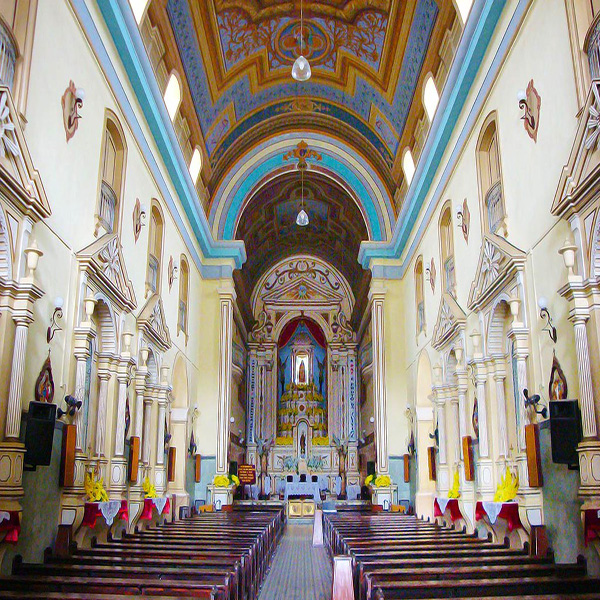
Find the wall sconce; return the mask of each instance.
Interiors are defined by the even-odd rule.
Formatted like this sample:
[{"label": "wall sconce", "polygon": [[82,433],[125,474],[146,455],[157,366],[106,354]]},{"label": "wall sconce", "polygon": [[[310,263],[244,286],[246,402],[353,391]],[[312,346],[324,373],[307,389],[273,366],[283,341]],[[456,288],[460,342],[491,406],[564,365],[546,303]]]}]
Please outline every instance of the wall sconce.
[{"label": "wall sconce", "polygon": [[43,252],[39,249],[35,240],[35,239],[30,242],[30,244],[24,251],[26,258],[26,265],[28,270],[27,277],[33,279],[35,271],[37,268],[39,262],[39,258],[43,256]]},{"label": "wall sconce", "polygon": [[569,239],[566,239],[562,247],[558,251],[562,257],[565,265],[568,271],[568,278],[571,279],[575,276],[574,269],[576,256],[577,246],[571,243]]},{"label": "wall sconce", "polygon": [[235,419],[232,415],[232,417],[230,417],[230,423],[232,423],[232,425],[235,421]]},{"label": "wall sconce", "polygon": [[517,97],[519,108],[524,111],[521,119],[524,123],[524,127],[530,138],[536,142],[538,129],[541,104],[541,98],[535,87],[532,78],[528,85],[526,91],[522,90],[518,92]]},{"label": "wall sconce", "polygon": [[373,424],[375,420],[373,416],[371,416],[369,420],[370,423]]},{"label": "wall sconce", "polygon": [[552,341],[555,343],[557,342],[557,331],[553,324],[551,316],[548,309],[547,299],[544,297],[540,297],[538,300],[538,305],[540,309],[540,317],[547,320],[547,325],[543,329],[543,331],[547,331]]},{"label": "wall sconce", "polygon": [[67,143],[73,137],[78,127],[78,121],[81,117],[78,111],[82,108],[85,97],[85,91],[81,88],[76,88],[74,82],[70,80],[70,83],[63,95],[61,101],[63,112],[63,123],[65,130]]},{"label": "wall sconce", "polygon": [[62,326],[58,325],[57,320],[63,318],[63,309],[64,301],[62,297],[56,297],[54,304],[55,307],[52,315],[50,325],[47,330],[47,344],[53,339],[55,333],[62,330]]},{"label": "wall sconce", "polygon": [[145,225],[145,221],[147,214],[147,209],[145,204],[141,204],[139,198],[136,198],[136,202],[134,206],[132,217],[133,223],[134,236],[134,240],[137,244],[137,242],[141,233],[141,228]]},{"label": "wall sconce", "polygon": [[178,272],[178,267],[174,264],[174,260],[171,255],[168,266],[168,277],[169,291],[170,291],[174,282],[177,278]]}]

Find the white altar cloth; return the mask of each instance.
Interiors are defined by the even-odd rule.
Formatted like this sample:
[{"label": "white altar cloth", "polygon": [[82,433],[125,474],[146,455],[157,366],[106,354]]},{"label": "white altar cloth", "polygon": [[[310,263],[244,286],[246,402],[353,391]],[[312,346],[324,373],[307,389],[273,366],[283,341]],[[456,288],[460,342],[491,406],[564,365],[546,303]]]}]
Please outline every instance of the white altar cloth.
[{"label": "white altar cloth", "polygon": [[502,502],[484,501],[483,500],[482,504],[491,524],[495,524],[499,514],[502,510],[503,504]]},{"label": "white altar cloth", "polygon": [[286,482],[284,499],[287,501],[290,495],[297,495],[312,496],[315,501],[320,501],[320,494],[318,482],[297,482]]}]

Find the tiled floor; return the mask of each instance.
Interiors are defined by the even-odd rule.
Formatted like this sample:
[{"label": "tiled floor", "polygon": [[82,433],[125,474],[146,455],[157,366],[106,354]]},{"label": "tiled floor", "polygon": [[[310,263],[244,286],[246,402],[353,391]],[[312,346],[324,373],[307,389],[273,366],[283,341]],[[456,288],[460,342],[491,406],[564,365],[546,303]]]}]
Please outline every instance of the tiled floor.
[{"label": "tiled floor", "polygon": [[312,547],[313,520],[301,520],[289,520],[287,526],[262,587],[258,600],[330,600],[332,589],[332,569],[330,559],[324,547]]}]

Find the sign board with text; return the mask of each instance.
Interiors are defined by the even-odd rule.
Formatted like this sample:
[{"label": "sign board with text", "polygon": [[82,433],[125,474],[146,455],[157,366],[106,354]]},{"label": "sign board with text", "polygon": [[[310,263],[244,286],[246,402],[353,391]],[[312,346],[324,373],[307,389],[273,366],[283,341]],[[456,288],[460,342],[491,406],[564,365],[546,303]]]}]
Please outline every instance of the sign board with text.
[{"label": "sign board with text", "polygon": [[251,485],[256,483],[256,469],[255,465],[247,464],[242,464],[238,466],[238,477],[242,485]]}]

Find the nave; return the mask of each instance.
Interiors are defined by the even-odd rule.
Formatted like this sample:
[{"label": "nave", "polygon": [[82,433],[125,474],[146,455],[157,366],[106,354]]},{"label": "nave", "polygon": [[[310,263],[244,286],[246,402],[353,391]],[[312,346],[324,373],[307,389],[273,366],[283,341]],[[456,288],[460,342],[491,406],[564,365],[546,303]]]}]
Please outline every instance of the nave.
[{"label": "nave", "polygon": [[[19,555],[13,560],[13,577],[0,579],[0,598],[87,600],[108,600],[152,597],[163,600],[198,598],[217,600],[378,600],[463,598],[476,599],[492,598],[508,600],[588,600],[600,598],[600,579],[587,577],[583,556],[573,565],[556,565],[551,549],[546,555],[532,556],[528,543],[521,549],[483,539],[408,515],[362,509],[328,511],[323,517],[323,547],[313,535],[313,519],[287,519],[282,508],[249,508],[237,506],[231,510],[206,512],[178,521],[150,527],[144,531],[101,542],[94,540],[91,549],[79,548],[73,543],[67,548],[46,551],[44,565],[26,564]],[[332,562],[335,577],[343,576],[343,567],[336,566],[338,559],[350,556],[353,585],[335,584],[332,580]]]}]

